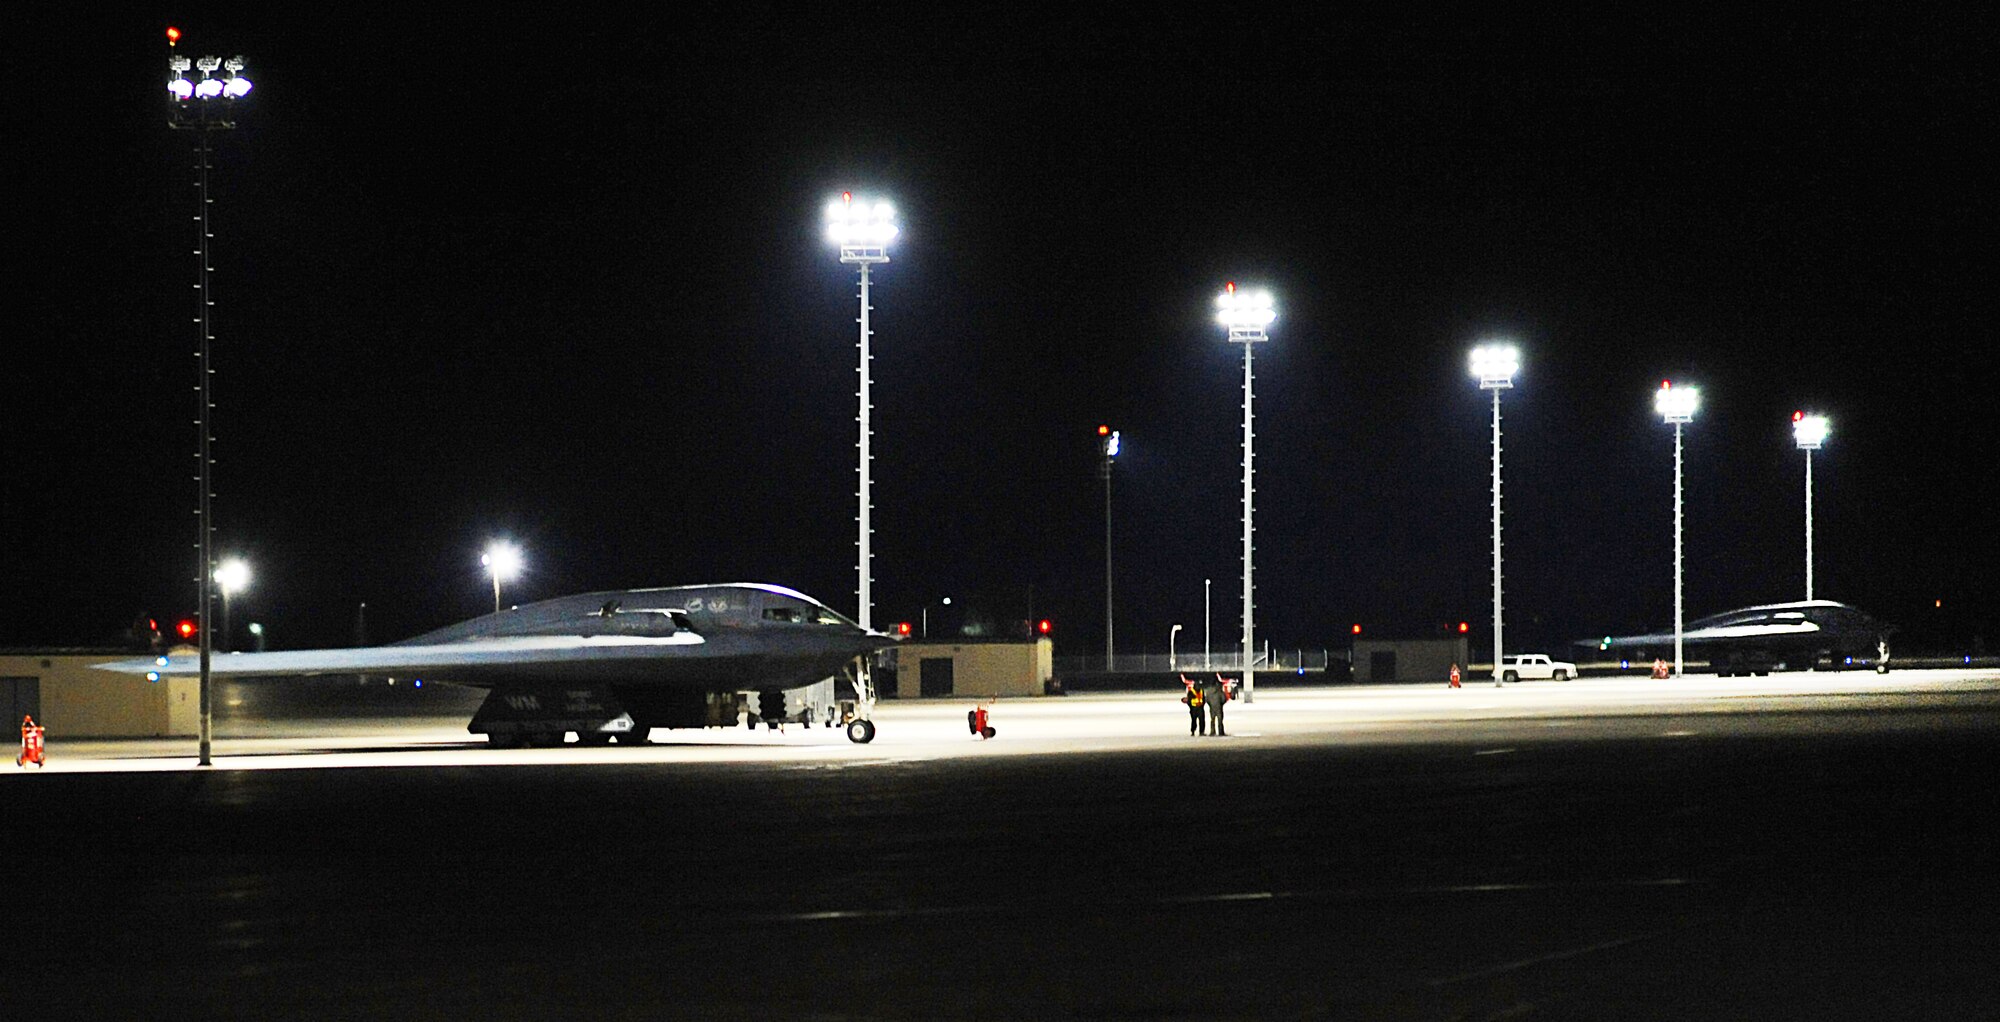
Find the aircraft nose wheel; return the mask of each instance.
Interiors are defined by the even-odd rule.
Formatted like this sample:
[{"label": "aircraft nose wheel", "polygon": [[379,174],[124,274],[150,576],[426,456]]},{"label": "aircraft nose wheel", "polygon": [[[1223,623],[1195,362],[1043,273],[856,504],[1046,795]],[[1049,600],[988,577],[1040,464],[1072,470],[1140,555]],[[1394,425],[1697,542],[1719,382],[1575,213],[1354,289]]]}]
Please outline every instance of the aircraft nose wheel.
[{"label": "aircraft nose wheel", "polygon": [[868,744],[875,735],[876,729],[872,721],[865,719],[857,719],[850,722],[847,726],[847,735],[852,742],[859,744]]}]

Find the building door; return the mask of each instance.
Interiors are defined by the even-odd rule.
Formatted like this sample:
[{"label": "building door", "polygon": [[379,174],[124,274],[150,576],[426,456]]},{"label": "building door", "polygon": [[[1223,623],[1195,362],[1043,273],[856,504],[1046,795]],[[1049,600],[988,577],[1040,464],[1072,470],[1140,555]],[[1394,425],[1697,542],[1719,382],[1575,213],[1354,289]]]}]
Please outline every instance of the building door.
[{"label": "building door", "polygon": [[1383,683],[1395,681],[1397,674],[1397,659],[1396,652],[1392,650],[1377,650],[1370,653],[1370,681],[1374,683]]},{"label": "building door", "polygon": [[0,679],[0,705],[7,708],[6,724],[11,727],[19,726],[24,716],[34,716],[40,724],[41,713],[39,705],[39,677],[6,677]]},{"label": "building door", "polygon": [[948,696],[953,695],[955,659],[946,657],[944,658],[927,658],[920,661],[920,695],[924,697]]}]

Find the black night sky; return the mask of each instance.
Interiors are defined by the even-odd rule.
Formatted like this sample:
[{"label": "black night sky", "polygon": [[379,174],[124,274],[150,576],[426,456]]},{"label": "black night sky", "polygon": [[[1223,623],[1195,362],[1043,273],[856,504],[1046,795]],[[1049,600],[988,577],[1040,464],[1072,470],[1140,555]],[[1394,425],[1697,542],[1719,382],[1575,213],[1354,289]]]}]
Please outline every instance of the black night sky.
[{"label": "black night sky", "polygon": [[172,620],[194,606],[195,278],[191,134],[166,127],[164,27],[178,24],[186,53],[244,54],[257,89],[222,142],[214,176],[217,550],[247,557],[257,576],[233,616],[266,623],[274,649],[352,642],[359,602],[377,642],[480,613],[492,598],[477,561],[488,538],[517,540],[529,562],[508,603],[598,588],[751,580],[789,584],[851,614],[855,597],[855,276],[821,237],[821,206],[844,188],[894,200],[904,233],[875,278],[876,621],[893,624],[943,594],[1055,620],[1059,654],[1102,652],[1104,511],[1094,427],[1122,430],[1112,509],[1120,652],[1199,647],[1204,578],[1213,578],[1215,646],[1233,642],[1239,606],[1241,355],[1210,317],[1225,280],[1270,287],[1280,306],[1256,379],[1259,634],[1281,648],[1342,646],[1354,621],[1374,635],[1417,636],[1490,615],[1488,405],[1464,366],[1469,347],[1491,336],[1520,344],[1526,368],[1505,399],[1508,632],[1524,648],[1670,623],[1672,433],[1651,411],[1662,378],[1701,385],[1705,410],[1685,433],[1689,615],[1803,596],[1803,460],[1789,437],[1794,408],[1830,415],[1835,434],[1815,461],[1818,590],[1923,635],[1994,638],[1993,203],[1994,32],[1939,11],[1780,21],[1649,14],[1472,21],[1418,13],[1281,18],[1231,6],[1034,15],[1012,6],[912,18],[887,6],[695,5],[615,18],[559,5],[448,14],[417,3],[367,17],[267,4],[136,17],[43,12],[13,30],[42,83],[15,102],[16,267],[1,646],[105,644],[141,612]]}]

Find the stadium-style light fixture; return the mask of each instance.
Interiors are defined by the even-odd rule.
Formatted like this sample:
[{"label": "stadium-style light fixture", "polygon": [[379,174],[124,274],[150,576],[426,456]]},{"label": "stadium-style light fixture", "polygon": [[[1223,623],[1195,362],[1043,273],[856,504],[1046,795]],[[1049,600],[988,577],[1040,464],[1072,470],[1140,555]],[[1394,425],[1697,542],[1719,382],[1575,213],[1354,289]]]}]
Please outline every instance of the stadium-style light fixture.
[{"label": "stadium-style light fixture", "polygon": [[[245,98],[255,85],[243,72],[246,66],[241,55],[227,58],[204,56],[192,59],[176,54],[169,57],[167,90],[175,107],[174,118],[177,126],[229,127],[229,109],[235,100]],[[170,33],[171,46],[179,37]],[[190,72],[198,72],[198,77],[190,77]]]},{"label": "stadium-style light fixture", "polygon": [[1242,553],[1242,649],[1243,691],[1246,702],[1254,700],[1255,637],[1254,629],[1253,534],[1254,510],[1253,350],[1256,344],[1269,340],[1267,328],[1276,318],[1274,299],[1268,290],[1241,290],[1232,280],[1216,300],[1216,322],[1226,328],[1229,343],[1242,343],[1244,352],[1243,412]]},{"label": "stadium-style light fixture", "polygon": [[511,580],[519,575],[524,566],[524,558],[519,548],[509,543],[496,541],[490,545],[481,557],[481,564],[491,576],[494,594],[494,607],[496,614],[501,609],[500,598],[502,580]]},{"label": "stadium-style light fixture", "polygon": [[1678,425],[1691,422],[1695,413],[1699,410],[1700,399],[1699,388],[1691,386],[1674,387],[1671,380],[1663,381],[1655,396],[1655,407],[1666,423]]},{"label": "stadium-style light fixture", "polygon": [[1471,374],[1477,379],[1481,389],[1492,391],[1492,541],[1493,563],[1493,627],[1494,637],[1493,678],[1496,688],[1504,682],[1501,495],[1501,391],[1512,388],[1514,375],[1520,370],[1520,355],[1517,346],[1503,343],[1489,343],[1476,346],[1471,352],[1469,362]]},{"label": "stadium-style light fixture", "polygon": [[886,247],[899,235],[893,205],[883,200],[857,200],[852,192],[844,192],[825,207],[825,238],[839,249],[841,263],[859,266],[858,468],[857,621],[865,629],[872,629],[872,466],[871,386],[870,267],[890,261]]},{"label": "stadium-style light fixture", "polygon": [[1808,415],[1802,411],[1795,411],[1792,418],[1796,447],[1805,453],[1805,599],[1811,601],[1814,597],[1813,471],[1812,453],[1822,448],[1830,432],[1830,422],[1824,415]]},{"label": "stadium-style light fixture", "polygon": [[1793,414],[1793,429],[1797,448],[1804,451],[1813,451],[1821,449],[1830,433],[1830,423],[1826,416],[1808,415],[1800,411]]},{"label": "stadium-style light fixture", "polygon": [[1508,344],[1494,343],[1481,345],[1472,349],[1469,361],[1471,374],[1477,378],[1482,389],[1507,389],[1513,386],[1512,378],[1519,372],[1520,358],[1518,347]]},{"label": "stadium-style light fixture", "polygon": [[1700,404],[1699,389],[1691,386],[1675,388],[1670,380],[1664,380],[1655,396],[1655,409],[1665,422],[1674,426],[1674,599],[1675,645],[1674,677],[1678,679],[1684,676],[1683,658],[1684,634],[1682,513],[1683,509],[1682,480],[1682,426],[1691,422]]}]

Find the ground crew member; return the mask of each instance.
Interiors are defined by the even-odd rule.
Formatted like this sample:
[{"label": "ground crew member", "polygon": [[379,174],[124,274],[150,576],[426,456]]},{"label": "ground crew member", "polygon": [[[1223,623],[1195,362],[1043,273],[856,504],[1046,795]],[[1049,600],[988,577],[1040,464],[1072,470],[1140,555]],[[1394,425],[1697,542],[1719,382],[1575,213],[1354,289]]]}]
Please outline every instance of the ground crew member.
[{"label": "ground crew member", "polygon": [[1181,679],[1187,691],[1180,700],[1190,708],[1190,737],[1201,733],[1206,734],[1206,724],[1203,708],[1204,696],[1202,688],[1182,674]]},{"label": "ground crew member", "polygon": [[1233,697],[1227,681],[1217,673],[1213,682],[1205,684],[1204,703],[1209,715],[1212,733],[1218,736],[1224,735],[1224,711],[1228,700]]}]

